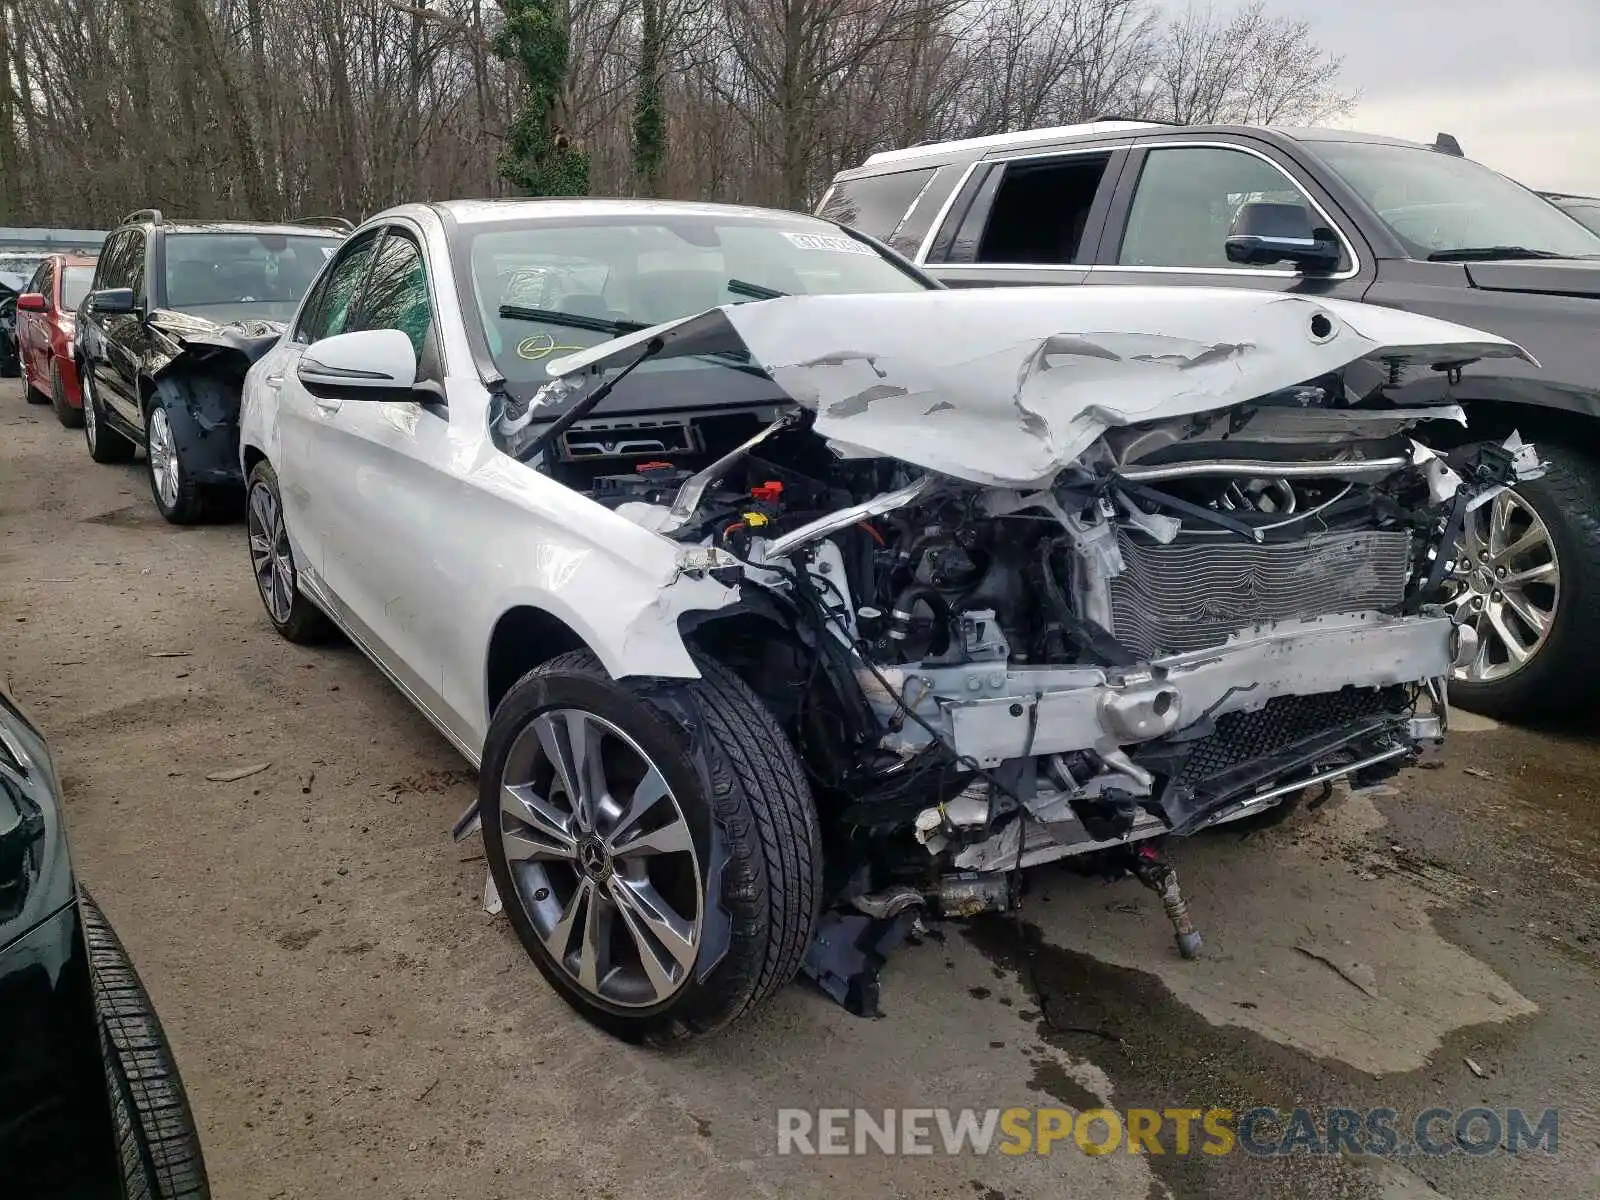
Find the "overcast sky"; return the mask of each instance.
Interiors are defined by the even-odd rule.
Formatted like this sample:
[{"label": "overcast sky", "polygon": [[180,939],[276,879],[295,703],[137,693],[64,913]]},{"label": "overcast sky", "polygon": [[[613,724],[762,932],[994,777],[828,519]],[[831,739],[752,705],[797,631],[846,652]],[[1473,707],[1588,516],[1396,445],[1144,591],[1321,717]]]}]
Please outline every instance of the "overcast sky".
[{"label": "overcast sky", "polygon": [[[1344,57],[1343,82],[1362,93],[1354,114],[1341,125],[1428,142],[1441,130],[1456,135],[1466,154],[1534,188],[1600,195],[1600,0],[1265,0],[1273,14],[1309,20],[1320,44]],[[1217,0],[1218,11],[1231,7],[1226,0]]]}]

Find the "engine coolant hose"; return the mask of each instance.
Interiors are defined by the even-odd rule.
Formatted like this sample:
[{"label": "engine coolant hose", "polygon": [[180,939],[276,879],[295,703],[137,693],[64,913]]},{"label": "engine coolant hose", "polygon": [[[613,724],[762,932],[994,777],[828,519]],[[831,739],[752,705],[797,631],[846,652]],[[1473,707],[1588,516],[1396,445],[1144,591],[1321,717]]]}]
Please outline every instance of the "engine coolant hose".
[{"label": "engine coolant hose", "polygon": [[925,652],[941,653],[948,648],[950,623],[952,614],[949,604],[937,590],[927,583],[915,582],[904,587],[894,598],[887,635],[888,639],[903,644],[909,636],[911,623],[915,618],[915,609],[919,600],[932,610],[934,617],[933,636]]}]

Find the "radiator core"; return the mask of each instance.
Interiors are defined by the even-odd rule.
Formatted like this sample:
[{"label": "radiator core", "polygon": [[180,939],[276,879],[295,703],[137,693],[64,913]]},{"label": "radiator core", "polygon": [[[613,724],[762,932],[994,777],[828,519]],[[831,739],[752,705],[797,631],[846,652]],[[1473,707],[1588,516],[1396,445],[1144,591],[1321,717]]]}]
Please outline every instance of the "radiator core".
[{"label": "radiator core", "polygon": [[1118,535],[1125,569],[1109,583],[1116,640],[1145,658],[1218,645],[1237,629],[1264,622],[1357,611],[1393,611],[1402,603],[1411,559],[1411,537],[1405,532],[1360,530],[1323,533],[1300,541],[1257,545],[1236,538],[1181,536],[1168,546],[1122,530]]}]

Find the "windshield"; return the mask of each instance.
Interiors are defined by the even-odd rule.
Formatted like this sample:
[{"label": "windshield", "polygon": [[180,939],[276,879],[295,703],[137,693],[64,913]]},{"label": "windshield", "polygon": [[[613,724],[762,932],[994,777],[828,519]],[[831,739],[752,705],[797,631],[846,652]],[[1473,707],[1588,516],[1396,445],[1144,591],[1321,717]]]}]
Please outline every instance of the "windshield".
[{"label": "windshield", "polygon": [[[538,384],[548,380],[544,367],[547,360],[606,341],[624,329],[664,323],[722,305],[781,295],[920,291],[929,286],[866,244],[843,234],[836,226],[799,216],[786,220],[729,214],[606,217],[465,227],[475,309],[496,366],[510,383]],[[638,373],[728,370],[704,359],[685,358],[645,364]]]},{"label": "windshield", "polygon": [[64,311],[75,312],[79,305],[90,289],[94,272],[94,266],[80,266],[68,265],[63,270],[61,282],[61,306]]},{"label": "windshield", "polygon": [[245,232],[193,233],[170,231],[164,241],[166,288],[165,307],[182,311],[198,311],[222,321],[252,318],[287,319],[339,242],[336,237]]},{"label": "windshield", "polygon": [[1564,257],[1600,256],[1600,238],[1535,193],[1476,162],[1421,147],[1360,142],[1318,142],[1317,152],[1373,209],[1414,257],[1494,247],[1513,247]]}]

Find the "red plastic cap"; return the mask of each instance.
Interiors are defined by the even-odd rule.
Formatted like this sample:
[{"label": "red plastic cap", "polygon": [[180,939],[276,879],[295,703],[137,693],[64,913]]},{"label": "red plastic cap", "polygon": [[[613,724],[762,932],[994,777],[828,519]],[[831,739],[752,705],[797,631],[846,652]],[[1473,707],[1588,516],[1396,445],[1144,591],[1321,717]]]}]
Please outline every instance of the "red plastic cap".
[{"label": "red plastic cap", "polygon": [[673,469],[674,464],[666,461],[648,461],[636,465],[635,469],[636,473],[646,473],[659,470],[669,469]]},{"label": "red plastic cap", "polygon": [[785,486],[779,481],[768,481],[751,489],[751,494],[753,498],[760,501],[775,502],[780,499]]}]

